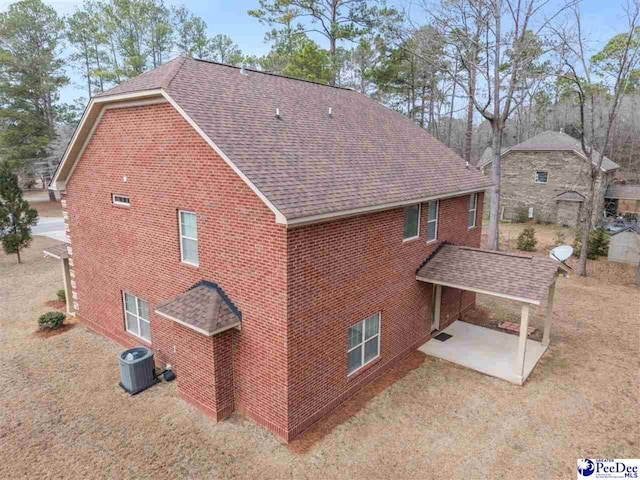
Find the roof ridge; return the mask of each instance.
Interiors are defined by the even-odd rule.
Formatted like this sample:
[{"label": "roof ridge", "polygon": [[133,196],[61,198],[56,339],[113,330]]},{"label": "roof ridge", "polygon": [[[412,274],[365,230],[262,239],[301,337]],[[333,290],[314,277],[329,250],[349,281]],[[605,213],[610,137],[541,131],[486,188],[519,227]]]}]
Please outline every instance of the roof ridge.
[{"label": "roof ridge", "polygon": [[216,291],[227,305],[232,312],[238,319],[242,320],[242,313],[237,307],[231,300],[224,291],[217,283],[205,280],[200,280],[195,284],[187,289],[187,291],[194,289],[201,286],[216,290]]},{"label": "roof ridge", "polygon": [[356,93],[360,93],[351,88],[337,85],[332,85],[312,80],[299,78],[267,71],[263,71],[242,66],[241,68],[237,66],[215,61],[190,57],[183,57],[186,59],[204,63],[233,68],[239,70],[243,69],[247,71],[291,80],[309,83],[311,84],[348,91]]},{"label": "roof ridge", "polygon": [[[166,82],[166,86],[161,84],[161,88],[168,90],[171,84],[178,74],[182,68],[187,58],[187,57],[183,56],[179,56],[176,58],[180,59],[179,64],[171,76],[171,78]],[[170,61],[170,62],[175,60],[175,59]],[[165,82],[160,82],[163,83]]]},{"label": "roof ridge", "polygon": [[446,240],[441,242],[427,258],[420,264],[416,270],[416,274],[419,274],[418,273],[422,267],[424,267],[445,245],[456,246],[453,244]]}]

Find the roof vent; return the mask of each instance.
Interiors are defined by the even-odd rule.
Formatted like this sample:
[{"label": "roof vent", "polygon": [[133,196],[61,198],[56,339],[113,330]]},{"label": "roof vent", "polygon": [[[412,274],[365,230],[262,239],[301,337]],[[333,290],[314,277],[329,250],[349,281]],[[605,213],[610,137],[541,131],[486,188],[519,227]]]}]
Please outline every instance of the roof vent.
[{"label": "roof vent", "polygon": [[332,107],[329,107],[328,114],[328,115],[331,119],[332,115]]},{"label": "roof vent", "polygon": [[275,115],[276,119],[281,119],[281,117],[279,109],[280,108],[276,108],[276,112]]},{"label": "roof vent", "polygon": [[240,68],[240,74],[242,75],[246,75],[244,76],[248,75],[248,73],[243,65]]}]

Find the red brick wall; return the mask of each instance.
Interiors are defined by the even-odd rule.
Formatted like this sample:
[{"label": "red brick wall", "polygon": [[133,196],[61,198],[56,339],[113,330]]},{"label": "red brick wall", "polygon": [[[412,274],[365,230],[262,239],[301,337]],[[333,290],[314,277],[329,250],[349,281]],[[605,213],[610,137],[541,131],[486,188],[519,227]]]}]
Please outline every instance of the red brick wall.
[{"label": "red brick wall", "polygon": [[[179,384],[192,399],[217,403],[227,410],[233,396],[236,407],[261,422],[287,428],[286,277],[286,228],[275,224],[274,215],[171,106],[164,105],[107,110],[67,185],[66,199],[73,253],[75,289],[81,319],[93,328],[127,346],[145,342],[125,332],[121,293],[122,288],[147,301],[152,313],[157,304],[182,292],[201,279],[217,282],[243,313],[242,333],[229,332],[220,346],[194,332],[182,332],[188,340],[180,346],[180,327],[151,313],[152,348],[163,361],[177,362]],[[192,389],[200,380],[190,382],[183,367],[185,345],[191,345],[211,358],[214,354],[226,359],[234,352],[233,372],[220,372],[209,362],[210,370],[201,372],[222,379],[227,388],[233,382],[235,392],[206,392],[208,385],[202,384],[199,391]],[[194,267],[180,263],[177,212],[178,208],[197,212],[200,266]],[[111,203],[111,193],[130,195],[131,208],[114,207]],[[205,358],[199,358],[197,368],[206,368]]]},{"label": "red brick wall", "polygon": [[[288,230],[289,348],[289,429],[292,437],[306,428],[314,421],[376,376],[390,364],[413,350],[427,339],[430,333],[432,285],[415,281],[416,269],[433,251],[439,242],[427,244],[425,238],[427,207],[422,207],[420,239],[402,243],[404,212],[402,208]],[[381,312],[381,356],[351,376],[347,377],[347,331],[348,327],[377,312]],[[467,229],[467,212],[468,196],[441,200],[439,212],[438,240],[478,247],[480,243],[481,227]],[[461,297],[458,290],[444,288],[442,298],[443,302],[441,328],[455,319]],[[463,308],[474,302],[475,295],[467,292],[462,299]],[[479,198],[478,224],[481,224],[483,200]]]}]

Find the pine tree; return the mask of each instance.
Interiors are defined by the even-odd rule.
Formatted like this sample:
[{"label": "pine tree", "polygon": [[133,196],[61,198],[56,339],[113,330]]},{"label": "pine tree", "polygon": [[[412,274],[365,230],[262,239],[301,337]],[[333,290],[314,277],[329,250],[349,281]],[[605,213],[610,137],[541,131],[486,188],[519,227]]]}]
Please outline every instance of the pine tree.
[{"label": "pine tree", "polygon": [[4,251],[8,254],[17,253],[18,263],[21,263],[20,251],[28,246],[32,240],[31,233],[31,226],[36,224],[38,219],[38,215],[36,210],[30,207],[28,202],[23,199],[22,191],[19,186],[17,175],[10,170],[9,166],[5,162],[0,168],[0,238]]}]

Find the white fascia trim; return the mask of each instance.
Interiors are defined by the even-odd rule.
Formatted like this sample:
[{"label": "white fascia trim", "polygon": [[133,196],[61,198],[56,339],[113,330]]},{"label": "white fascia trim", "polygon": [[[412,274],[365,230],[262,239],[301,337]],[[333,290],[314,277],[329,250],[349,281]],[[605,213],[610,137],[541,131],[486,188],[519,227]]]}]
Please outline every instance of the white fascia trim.
[{"label": "white fascia trim", "polygon": [[276,223],[281,224],[287,224],[288,222],[285,216],[267,198],[257,187],[229,158],[205,133],[197,124],[166,91],[161,90],[162,95],[199,134],[209,145],[225,162],[250,188],[267,206],[274,214],[276,218]]},{"label": "white fascia trim", "polygon": [[[148,90],[123,94],[92,98],[87,106],[70,142],[49,186],[49,190],[60,191],[64,190],[66,187],[67,180],[59,181],[59,176],[63,166],[68,161],[72,146],[77,142],[80,134],[84,127],[90,112],[95,108],[102,108],[85,139],[79,152],[74,159],[74,163],[66,179],[71,177],[78,161],[82,156],[86,147],[94,133],[97,126],[101,121],[104,110],[114,108],[123,108],[162,103],[167,101],[163,98],[157,98],[161,96],[161,90],[157,89],[155,90]],[[122,102],[112,104],[111,102]],[[140,100],[143,98],[148,98],[145,100]]]},{"label": "white fascia trim", "polygon": [[210,337],[223,332],[232,328],[241,329],[241,324],[240,322],[232,324],[228,326],[218,329],[214,331],[210,332],[187,323],[176,318],[158,311],[158,310],[153,311],[158,315],[166,319],[173,321],[186,327],[199,333]]},{"label": "white fascia trim", "polygon": [[474,193],[483,192],[492,187],[487,185],[487,187],[458,191],[437,195],[402,201],[394,202],[342,211],[297,218],[287,221],[286,225],[303,225],[327,220],[331,220],[365,213],[380,211],[419,203],[423,203],[434,200],[438,200],[456,197]]},{"label": "white fascia trim", "polygon": [[474,292],[507,299],[530,304],[536,305],[540,305],[539,301],[529,299],[505,294],[502,294],[472,287],[462,286],[453,283],[430,279],[417,275],[416,278],[417,280],[438,285]]}]

